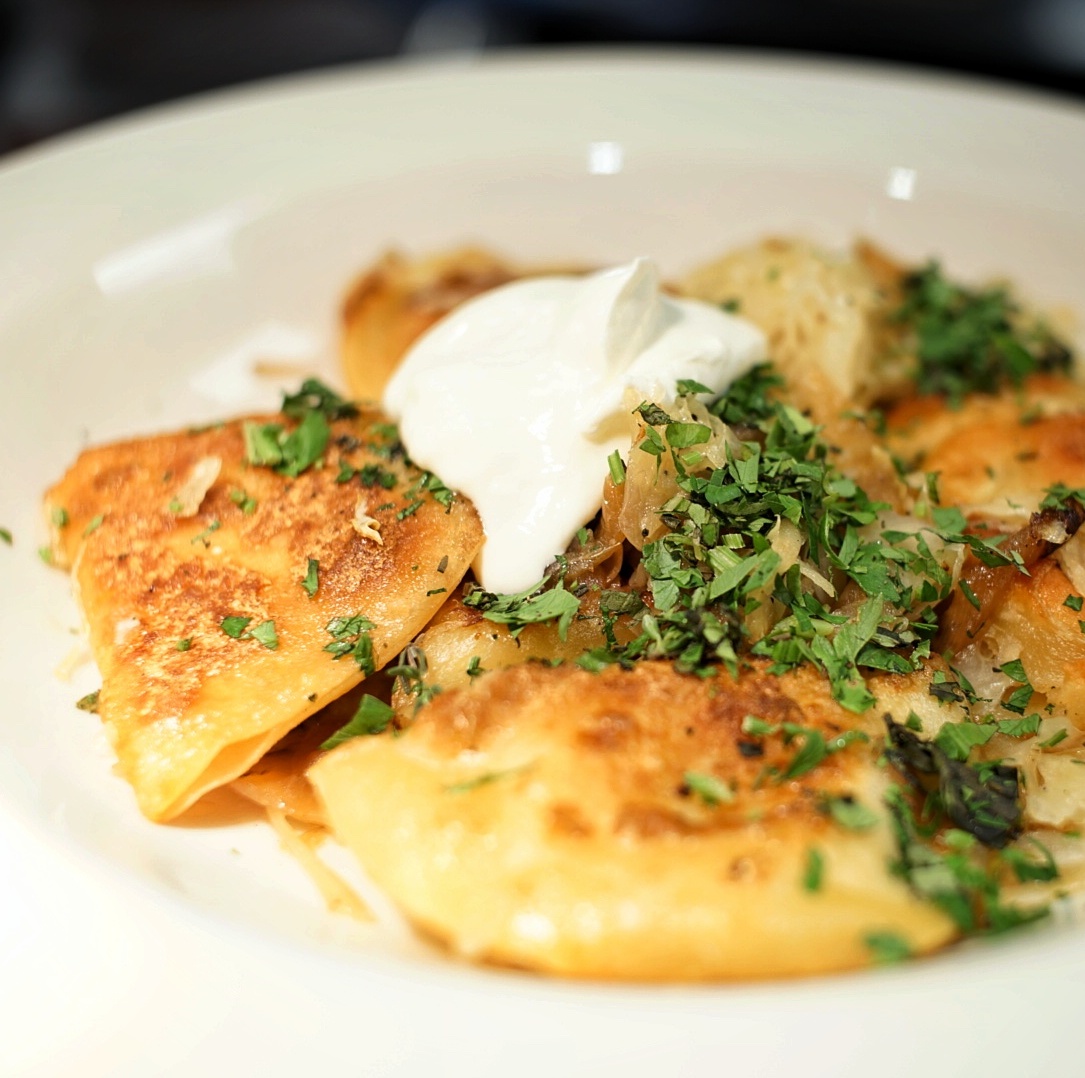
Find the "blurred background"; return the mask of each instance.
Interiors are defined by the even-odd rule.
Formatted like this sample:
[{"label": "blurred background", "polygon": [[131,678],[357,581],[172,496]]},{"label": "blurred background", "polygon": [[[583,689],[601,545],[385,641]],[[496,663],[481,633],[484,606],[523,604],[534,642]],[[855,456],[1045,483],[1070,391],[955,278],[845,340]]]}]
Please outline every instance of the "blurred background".
[{"label": "blurred background", "polygon": [[0,0],[0,153],[92,121],[179,96],[277,74],[402,55],[577,44],[683,44],[883,59],[938,69],[970,72],[1085,97],[1085,0]]}]

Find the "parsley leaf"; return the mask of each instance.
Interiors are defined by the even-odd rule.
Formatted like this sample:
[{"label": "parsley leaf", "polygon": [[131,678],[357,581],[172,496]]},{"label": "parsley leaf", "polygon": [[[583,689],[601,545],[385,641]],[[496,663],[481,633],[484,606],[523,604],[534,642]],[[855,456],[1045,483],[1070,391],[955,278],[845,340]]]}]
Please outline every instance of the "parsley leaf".
[{"label": "parsley leaf", "polygon": [[545,580],[521,593],[499,595],[476,588],[464,595],[464,605],[480,611],[485,618],[496,623],[508,625],[513,636],[518,635],[526,625],[557,620],[560,639],[565,640],[573,618],[579,610],[580,600],[565,588],[561,580],[547,590],[541,590],[545,585]]},{"label": "parsley leaf", "polygon": [[76,705],[78,709],[92,713],[98,713],[98,709],[100,690],[95,690],[77,700]]},{"label": "parsley leaf", "polygon": [[878,964],[894,964],[910,957],[913,953],[912,948],[906,939],[899,934],[887,931],[868,932],[863,938],[865,944],[870,951],[872,960]]},{"label": "parsley leaf", "polygon": [[305,380],[297,393],[290,395],[284,394],[281,411],[290,418],[301,419],[308,413],[318,412],[328,421],[354,417],[359,414],[355,404],[344,399],[317,379],[310,378]]},{"label": "parsley leaf", "polygon": [[1070,350],[1039,321],[1025,322],[1016,303],[1002,287],[973,290],[947,281],[937,262],[931,262],[906,276],[903,281],[903,301],[892,317],[905,328],[916,357],[915,382],[921,394],[944,394],[956,405],[970,392],[995,393],[1007,385],[1020,386],[1028,375],[1038,371],[1067,371],[1072,359]]},{"label": "parsley leaf", "polygon": [[319,584],[319,564],[318,560],[311,557],[307,559],[307,571],[305,576],[301,581],[301,585],[310,598],[314,598],[318,590]]},{"label": "parsley leaf", "polygon": [[361,699],[353,717],[342,727],[319,745],[322,750],[327,751],[354,737],[376,735],[386,730],[395,718],[395,710],[385,702],[369,694],[364,694]]},{"label": "parsley leaf", "polygon": [[803,889],[814,894],[822,889],[824,877],[824,859],[818,848],[810,847],[807,851],[805,865],[802,878]]},{"label": "parsley leaf", "polygon": [[225,617],[220,623],[220,627],[224,633],[234,639],[254,639],[270,651],[278,648],[278,639],[273,620],[265,620],[250,630],[248,627],[254,618],[234,615]]},{"label": "parsley leaf", "polygon": [[337,660],[348,654],[352,656],[367,678],[377,671],[373,647],[369,632],[377,626],[363,615],[357,614],[350,617],[335,617],[324,627],[333,640],[322,649]]},{"label": "parsley leaf", "polygon": [[683,790],[696,794],[705,805],[712,807],[732,801],[734,797],[734,792],[731,786],[714,776],[709,774],[693,771],[686,771],[683,778]]}]

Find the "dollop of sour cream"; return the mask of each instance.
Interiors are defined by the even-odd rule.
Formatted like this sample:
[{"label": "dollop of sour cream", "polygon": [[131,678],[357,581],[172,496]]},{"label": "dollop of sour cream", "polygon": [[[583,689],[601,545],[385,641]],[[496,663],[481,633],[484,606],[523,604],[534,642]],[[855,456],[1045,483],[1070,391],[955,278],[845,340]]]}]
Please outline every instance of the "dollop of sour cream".
[{"label": "dollop of sour cream", "polygon": [[438,474],[447,485],[468,495],[480,513],[487,540],[473,569],[485,589],[498,593],[524,591],[542,579],[546,567],[600,507],[608,457],[616,449],[627,453],[630,441],[628,390],[659,403],[673,399],[678,379],[693,379],[718,393],[765,357],[765,336],[752,324],[709,304],[662,295],[658,266],[640,257],[629,264],[581,277],[557,276],[523,279],[484,293],[456,309],[415,343],[387,387],[383,402],[415,463]]}]

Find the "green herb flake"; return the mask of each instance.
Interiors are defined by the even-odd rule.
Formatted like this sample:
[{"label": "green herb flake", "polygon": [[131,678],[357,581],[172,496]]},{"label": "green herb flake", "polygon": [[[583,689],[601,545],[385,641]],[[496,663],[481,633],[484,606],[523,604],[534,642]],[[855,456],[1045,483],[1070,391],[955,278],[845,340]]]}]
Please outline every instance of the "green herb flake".
[{"label": "green herb flake", "polygon": [[707,443],[711,439],[712,432],[710,427],[704,424],[692,422],[673,422],[666,425],[665,434],[667,444],[674,449],[682,449]]},{"label": "green herb flake", "polygon": [[445,786],[443,791],[453,794],[462,794],[470,792],[498,781],[518,774],[524,771],[529,765],[497,771],[486,772],[467,780]]},{"label": "green herb flake", "polygon": [[1044,741],[1037,744],[1037,747],[1042,750],[1054,748],[1069,737],[1068,732],[1065,728],[1060,730]]},{"label": "green herb flake", "polygon": [[321,411],[305,411],[296,427],[287,434],[280,423],[260,424],[246,422],[242,427],[247,462],[253,465],[273,468],[280,474],[295,478],[321,460],[330,438],[330,429],[327,418]]},{"label": "green herb flake", "polygon": [[1079,595],[1068,595],[1064,601],[1063,605],[1076,612],[1081,612],[1085,599]]},{"label": "green herb flake", "polygon": [[258,642],[264,647],[269,650],[277,650],[279,642],[274,621],[269,619],[261,623],[251,630],[247,635]]},{"label": "green herb flake", "polygon": [[977,610],[981,610],[981,602],[971,587],[966,580],[962,579],[959,582],[959,587],[966,600]]},{"label": "green herb flake", "polygon": [[98,514],[90,520],[84,529],[83,536],[86,537],[92,534],[99,529],[104,521],[104,514]]},{"label": "green herb flake", "polygon": [[1001,719],[995,721],[994,726],[998,733],[1008,736],[1018,738],[1032,736],[1038,733],[1041,717],[1037,712],[1030,715],[1015,719]]},{"label": "green herb flake", "polygon": [[618,450],[614,450],[608,457],[607,461],[610,475],[612,482],[616,485],[621,485],[625,483],[626,472],[624,463]]},{"label": "green herb flake", "polygon": [[6,528],[0,527],[0,540],[9,546],[13,546],[13,536],[10,530]]},{"label": "green herb flake", "polygon": [[192,647],[192,638],[184,638],[178,639],[175,645],[175,649],[180,652],[187,652]]},{"label": "green herb flake", "polygon": [[311,599],[316,596],[319,586],[319,564],[318,560],[311,557],[307,559],[307,571],[305,576],[300,582],[302,587]]},{"label": "green herb flake", "polygon": [[283,434],[282,424],[258,424],[247,421],[242,427],[246,461],[255,466],[276,467],[282,463],[283,457],[280,441]]},{"label": "green herb flake", "polygon": [[905,328],[909,346],[916,356],[915,381],[920,393],[947,395],[952,405],[958,405],[969,392],[996,393],[1004,386],[1020,387],[1031,373],[1069,370],[1072,359],[1071,351],[1039,321],[1025,319],[1015,301],[1001,287],[973,290],[948,281],[937,262],[931,262],[903,278],[903,302],[892,318]]},{"label": "green herb flake", "polygon": [[825,868],[823,856],[816,847],[810,847],[807,851],[804,869],[802,877],[802,888],[809,893],[816,893],[821,890],[824,882],[824,872]]},{"label": "green herb flake", "polygon": [[395,678],[395,684],[405,694],[414,698],[414,709],[416,713],[442,691],[441,686],[427,682],[428,663],[423,649],[415,644],[409,644],[399,655],[395,663],[387,667],[385,672]]},{"label": "green herb flake", "polygon": [[257,507],[257,502],[242,489],[236,488],[231,490],[229,496],[231,501],[240,508],[243,514],[250,515],[254,513]]},{"label": "green herb flake", "polygon": [[58,528],[64,528],[69,524],[70,520],[69,515],[66,509],[62,507],[54,507],[51,512],[50,516],[52,524]]},{"label": "green herb flake", "polygon": [[887,931],[877,931],[864,934],[863,941],[870,953],[873,962],[880,965],[896,964],[909,958],[913,953],[912,948],[905,938],[896,933]]},{"label": "green herb flake", "polygon": [[876,813],[850,796],[828,797],[824,803],[824,809],[835,822],[846,829],[854,831],[866,830],[876,825],[880,819]]},{"label": "green herb flake", "polygon": [[649,427],[660,426],[666,427],[675,421],[659,406],[649,402],[642,402],[635,410]]},{"label": "green herb flake", "polygon": [[972,749],[986,744],[997,731],[997,726],[965,722],[946,722],[939,730],[934,741],[946,754],[951,759],[959,761],[967,760]]},{"label": "green herb flake", "polygon": [[565,641],[570,626],[580,607],[580,599],[564,587],[560,580],[544,591],[545,580],[521,593],[497,595],[478,588],[464,595],[464,604],[481,612],[484,618],[499,624],[506,624],[515,638],[526,625],[556,621],[560,638]]},{"label": "green herb flake", "polygon": [[778,727],[752,715],[745,715],[741,723],[741,728],[742,732],[759,737],[769,736],[773,734],[777,731]]},{"label": "green herb flake", "polygon": [[709,774],[693,771],[688,771],[684,773],[682,789],[698,796],[703,803],[710,807],[715,807],[721,804],[731,802],[734,798],[734,791],[730,785]]},{"label": "green herb flake", "polygon": [[395,718],[395,710],[387,703],[369,694],[364,694],[361,699],[354,715],[349,722],[322,743],[320,747],[325,751],[332,749],[346,741],[359,736],[370,736],[379,734],[388,728]]},{"label": "green herb flake", "polygon": [[80,710],[97,714],[99,701],[100,690],[96,690],[78,699],[75,706]]},{"label": "green herb flake", "polygon": [[314,412],[321,414],[323,418],[330,421],[342,418],[352,418],[359,414],[357,406],[352,402],[346,400],[317,379],[311,378],[305,380],[297,393],[289,395],[285,394],[281,410],[286,415],[292,418],[301,419],[307,414]]},{"label": "green herb flake", "polygon": [[221,528],[221,522],[216,519],[210,523],[208,527],[199,533],[191,539],[191,544],[202,542],[205,548],[210,548],[209,536]]},{"label": "green herb flake", "polygon": [[224,618],[220,623],[220,627],[225,634],[234,639],[241,639],[246,629],[253,619],[248,617],[233,615]]},{"label": "green herb flake", "polygon": [[282,462],[278,469],[281,473],[291,477],[297,477],[321,459],[330,437],[330,429],[327,420],[321,412],[313,411],[305,414],[296,428],[281,441]]}]

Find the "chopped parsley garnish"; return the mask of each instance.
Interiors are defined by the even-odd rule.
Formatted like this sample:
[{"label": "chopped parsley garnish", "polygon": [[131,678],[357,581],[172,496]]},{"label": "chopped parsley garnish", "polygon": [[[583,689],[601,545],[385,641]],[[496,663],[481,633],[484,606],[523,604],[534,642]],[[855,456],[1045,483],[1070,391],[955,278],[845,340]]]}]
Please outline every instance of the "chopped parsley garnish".
[{"label": "chopped parsley garnish", "polygon": [[96,514],[88,523],[84,528],[83,535],[85,537],[89,536],[101,527],[104,520],[104,514]]},{"label": "chopped parsley garnish", "polygon": [[278,468],[281,473],[292,477],[296,477],[320,460],[326,448],[330,435],[328,422],[320,412],[308,412],[303,417],[297,427],[281,441],[282,460]]},{"label": "chopped parsley garnish", "polygon": [[810,847],[807,851],[805,865],[802,878],[802,885],[804,890],[811,893],[815,893],[821,890],[824,882],[824,859],[817,847]]},{"label": "chopped parsley garnish", "polygon": [[202,542],[206,549],[210,547],[209,536],[221,528],[221,522],[216,519],[210,523],[208,527],[191,539],[192,544]]},{"label": "chopped parsley garnish", "polygon": [[407,502],[396,514],[397,520],[402,520],[412,515],[420,509],[423,503],[423,495],[427,494],[449,511],[456,495],[435,474],[426,471],[407,490],[405,494]]},{"label": "chopped parsley garnish", "polygon": [[242,489],[235,488],[231,490],[229,496],[231,501],[240,508],[245,515],[252,515],[257,507],[257,502]]},{"label": "chopped parsley garnish", "polygon": [[301,586],[311,598],[315,597],[319,587],[319,564],[318,560],[311,557],[307,559],[307,569],[305,577],[301,581]]},{"label": "chopped parsley garnish", "polygon": [[811,771],[828,756],[856,742],[864,743],[869,740],[866,734],[857,730],[848,730],[827,740],[818,730],[789,722],[770,724],[754,716],[746,716],[741,725],[742,732],[754,737],[782,736],[785,745],[798,744],[798,748],[790,764],[778,778],[782,782],[797,778]]},{"label": "chopped parsley garnish", "polygon": [[280,443],[284,436],[282,424],[257,424],[250,421],[243,424],[243,436],[245,447],[245,458],[249,464],[259,466],[276,467],[282,463],[283,455]]},{"label": "chopped parsley garnish", "polygon": [[1070,350],[1041,322],[1025,320],[1018,306],[1002,287],[973,290],[947,281],[937,262],[931,262],[903,278],[903,301],[892,318],[906,328],[906,346],[914,351],[916,359],[915,382],[921,394],[944,394],[956,405],[970,392],[993,393],[1008,385],[1019,387],[1031,373],[1068,370],[1072,358]]},{"label": "chopped parsley garnish", "polygon": [[682,791],[694,794],[708,807],[714,807],[734,800],[734,791],[730,785],[712,775],[694,771],[686,771],[683,777]]},{"label": "chopped parsley garnish", "polygon": [[337,660],[348,654],[352,656],[359,667],[367,677],[375,673],[376,667],[372,641],[368,633],[377,626],[362,614],[357,614],[350,617],[338,617],[331,620],[326,626],[326,630],[332,637],[332,641],[323,648]]},{"label": "chopped parsley garnish", "polygon": [[224,633],[234,639],[253,639],[269,650],[275,650],[278,646],[278,639],[273,620],[265,620],[250,630],[248,627],[254,618],[234,615],[228,616],[221,621],[220,627]]},{"label": "chopped parsley garnish", "polygon": [[1042,750],[1046,750],[1055,747],[1068,738],[1068,732],[1065,728],[1058,731],[1043,742],[1038,743],[1037,747]]},{"label": "chopped parsley garnish", "polygon": [[1063,605],[1076,612],[1081,612],[1085,600],[1081,595],[1068,595],[1064,601]]},{"label": "chopped parsley garnish", "polygon": [[318,411],[307,411],[293,430],[287,433],[282,425],[277,423],[261,424],[247,422],[243,425],[246,459],[252,465],[270,467],[280,474],[296,478],[322,458],[330,437],[330,428],[324,415]]},{"label": "chopped parsley garnish", "polygon": [[364,694],[361,699],[353,717],[347,723],[321,744],[320,749],[327,751],[354,737],[376,735],[388,728],[395,718],[395,710],[385,702],[369,694]]},{"label": "chopped parsley garnish", "polygon": [[1004,904],[1001,894],[1002,879],[1008,868],[1019,880],[1029,865],[1038,864],[1036,871],[1042,872],[1047,862],[1031,863],[1019,849],[1003,850],[982,842],[975,834],[956,828],[941,828],[945,821],[944,804],[938,796],[924,799],[924,818],[918,818],[903,790],[894,784],[889,790],[886,799],[897,847],[897,856],[891,866],[893,872],[907,882],[913,891],[946,912],[963,934],[997,933],[1045,917],[1047,908],[1022,909]]},{"label": "chopped parsley garnish", "polygon": [[11,531],[6,528],[0,527],[0,541],[2,541],[9,546],[13,545],[13,537]]},{"label": "chopped parsley garnish", "polygon": [[836,796],[825,799],[823,807],[827,814],[838,824],[846,829],[855,831],[866,830],[878,824],[879,817],[873,810],[859,802],[850,796]]},{"label": "chopped parsley garnish", "polygon": [[427,683],[428,664],[423,650],[415,644],[409,644],[398,657],[396,662],[388,667],[386,672],[396,679],[395,684],[403,692],[414,699],[414,708],[416,712],[442,691],[440,686]]},{"label": "chopped parsley garnish", "polygon": [[456,794],[467,793],[505,778],[516,775],[526,770],[529,765],[507,769],[500,771],[486,772],[465,781],[444,786],[445,792]]},{"label": "chopped parsley garnish", "polygon": [[940,728],[933,742],[951,759],[958,761],[966,761],[972,749],[986,744],[998,730],[994,724],[978,724],[970,722],[947,722]]},{"label": "chopped parsley garnish", "polygon": [[264,647],[269,650],[273,650],[277,649],[279,641],[273,620],[268,619],[261,623],[251,630],[247,635],[256,640]]},{"label": "chopped parsley garnish", "polygon": [[622,485],[625,481],[626,472],[624,464],[618,450],[614,450],[608,457],[608,467],[611,480],[616,485]]},{"label": "chopped parsley garnish", "polygon": [[994,726],[998,733],[1008,736],[1019,738],[1033,736],[1038,733],[1041,720],[1041,716],[1037,712],[1030,715],[1015,719],[1000,719],[995,721]]},{"label": "chopped parsley garnish", "polygon": [[357,406],[341,397],[334,391],[316,379],[310,378],[305,380],[297,393],[290,395],[284,394],[281,411],[290,418],[301,419],[311,412],[318,412],[328,421],[354,417],[359,414]]},{"label": "chopped parsley garnish", "polygon": [[339,472],[336,478],[336,483],[343,484],[357,478],[360,484],[366,488],[381,487],[387,490],[391,490],[396,486],[398,479],[395,473],[373,462],[366,463],[360,468],[355,468],[346,461],[340,461]]},{"label": "chopped parsley garnish", "polygon": [[[885,754],[889,762],[955,827],[974,836],[989,848],[1001,848],[1020,833],[1021,819],[1017,769],[1003,764],[973,765],[948,752],[939,740],[925,741],[887,715],[885,719],[888,732]],[[961,743],[955,740],[950,744],[959,754]],[[975,727],[983,731],[989,727]]]},{"label": "chopped parsley garnish", "polygon": [[[659,406],[645,402],[637,410],[646,425],[639,449],[659,458],[670,452],[678,493],[660,508],[667,533],[644,545],[641,564],[649,579],[653,606],[641,618],[641,635],[623,647],[590,656],[592,663],[666,657],[682,671],[708,675],[720,664],[736,673],[741,653],[769,658],[774,674],[811,662],[828,676],[834,697],[846,708],[861,713],[875,702],[863,679],[863,669],[902,673],[916,669],[927,653],[938,627],[936,607],[951,594],[952,577],[921,534],[874,533],[872,529],[886,505],[873,501],[832,463],[830,450],[812,421],[772,396],[781,382],[766,364],[753,369],[708,406],[711,413],[743,436],[739,449],[730,448],[725,465],[707,468],[700,458],[692,470],[680,450],[710,438],[708,425],[680,423]],[[932,522],[929,531],[950,542],[967,542],[985,560],[1002,564],[1013,560],[996,549],[997,540],[964,536],[964,517],[948,514]],[[851,583],[866,598],[847,615],[835,613],[830,605],[838,589]],[[799,563],[783,561],[777,539],[785,528],[797,539]]]},{"label": "chopped parsley garnish", "polygon": [[235,639],[240,639],[247,627],[252,621],[252,617],[246,617],[234,615],[228,616],[221,621],[220,627],[225,634]]},{"label": "chopped parsley garnish", "polygon": [[885,931],[868,932],[862,939],[869,950],[873,961],[878,964],[893,964],[903,961],[911,956],[913,952],[911,946],[905,938],[896,933]]},{"label": "chopped parsley garnish", "polygon": [[70,520],[69,515],[66,509],[62,507],[56,507],[52,509],[50,516],[52,524],[58,528],[63,528],[67,526]]},{"label": "chopped parsley garnish", "polygon": [[1034,694],[1034,689],[1020,660],[1014,660],[1000,666],[999,670],[1019,685],[1001,703],[1001,707],[1019,714],[1024,714]]},{"label": "chopped parsley garnish", "polygon": [[892,317],[906,328],[908,347],[916,351],[916,386],[922,394],[943,394],[956,404],[969,393],[995,393],[1006,386],[1020,386],[1029,375],[1039,371],[1069,371],[1072,353],[1041,321],[1026,321],[1017,304],[1002,287],[969,288],[946,280],[938,263],[933,261],[903,278],[903,301]]},{"label": "chopped parsley garnish", "polygon": [[496,623],[508,625],[513,636],[518,635],[526,625],[552,621],[557,621],[560,639],[565,640],[573,618],[579,610],[580,602],[577,596],[565,589],[563,582],[559,579],[553,586],[544,591],[546,580],[520,593],[498,595],[476,587],[465,594],[463,602],[466,606],[479,610],[486,619]]},{"label": "chopped parsley garnish", "polygon": [[76,707],[81,710],[96,714],[98,709],[100,690],[95,690],[80,698],[76,703]]},{"label": "chopped parsley garnish", "polygon": [[175,649],[180,652],[185,652],[191,649],[192,643],[192,638],[184,638],[178,639],[175,645]]}]

